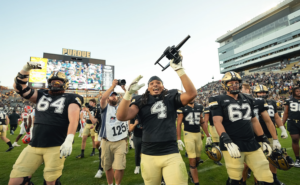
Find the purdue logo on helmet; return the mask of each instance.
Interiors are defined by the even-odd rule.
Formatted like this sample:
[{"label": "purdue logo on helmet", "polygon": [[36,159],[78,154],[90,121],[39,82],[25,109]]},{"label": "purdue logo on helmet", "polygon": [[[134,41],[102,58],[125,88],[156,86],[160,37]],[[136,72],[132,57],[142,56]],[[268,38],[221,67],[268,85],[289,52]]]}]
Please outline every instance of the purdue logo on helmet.
[{"label": "purdue logo on helmet", "polygon": [[[266,98],[264,99],[268,98],[268,88],[266,86],[262,85],[257,85],[254,90],[253,92],[256,97],[257,97]],[[266,93],[266,95],[264,95],[258,96],[257,93]]]},{"label": "purdue logo on helmet", "polygon": [[[225,90],[230,92],[232,94],[237,94],[239,93],[241,88],[242,88],[242,83],[241,85],[242,79],[238,73],[231,71],[226,73],[225,73],[222,79],[222,86]],[[227,86],[228,81],[229,82],[232,81],[238,81],[239,83],[239,88],[236,90],[230,90],[230,88],[231,87]]]},{"label": "purdue logo on helmet", "polygon": [[[68,79],[67,79],[65,74],[62,72],[53,72],[50,76],[48,80],[48,88],[52,91],[59,91],[66,90],[68,88],[69,84],[69,83]],[[60,80],[64,83],[59,86],[61,87],[56,87],[52,86],[55,84],[50,83],[54,80]]]},{"label": "purdue logo on helmet", "polygon": [[294,166],[294,162],[292,158],[291,157],[287,155],[286,151],[287,150],[283,148],[279,150],[277,149],[275,149],[270,156],[267,157],[268,161],[275,167],[278,169],[285,170],[285,171],[290,169],[290,168]]},{"label": "purdue logo on helmet", "polygon": [[208,157],[214,161],[219,162],[222,158],[223,156],[221,151],[218,146],[206,145],[205,148],[206,153],[208,156]]}]

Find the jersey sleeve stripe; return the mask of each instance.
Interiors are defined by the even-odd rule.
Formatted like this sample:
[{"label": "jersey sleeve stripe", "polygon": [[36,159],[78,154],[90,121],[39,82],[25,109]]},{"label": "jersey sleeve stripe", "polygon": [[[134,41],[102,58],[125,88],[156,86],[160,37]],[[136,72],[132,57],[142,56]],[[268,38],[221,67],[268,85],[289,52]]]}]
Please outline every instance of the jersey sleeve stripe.
[{"label": "jersey sleeve stripe", "polygon": [[212,102],[210,102],[209,105],[209,107],[213,106],[218,105],[218,102],[216,101]]}]

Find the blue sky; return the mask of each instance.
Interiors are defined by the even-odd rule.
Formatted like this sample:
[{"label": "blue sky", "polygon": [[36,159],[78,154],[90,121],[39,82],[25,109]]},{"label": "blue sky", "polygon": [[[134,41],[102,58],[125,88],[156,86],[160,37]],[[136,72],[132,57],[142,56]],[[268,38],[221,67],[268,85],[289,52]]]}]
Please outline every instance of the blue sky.
[{"label": "blue sky", "polygon": [[[13,80],[24,64],[29,60],[30,56],[43,57],[43,52],[61,54],[63,48],[67,48],[86,51],[91,51],[91,58],[105,59],[108,65],[115,65],[115,78],[120,79],[126,79],[128,84],[140,74],[144,76],[141,82],[146,83],[151,76],[156,75],[162,78],[167,89],[181,88],[180,80],[175,72],[170,68],[163,72],[159,66],[154,66],[154,63],[159,57],[167,46],[176,45],[189,34],[192,38],[182,47],[183,65],[194,84],[198,88],[210,81],[213,75],[217,80],[223,76],[219,74],[218,56],[217,49],[220,45],[214,41],[222,35],[279,3],[279,0],[217,0],[213,1],[193,0],[154,0],[148,1],[142,0],[88,1],[68,0],[36,1],[30,0],[24,1],[20,0],[8,1],[2,0],[0,6],[0,52],[1,60],[0,77],[1,85],[12,87]],[[162,63],[166,64],[168,62],[165,58]],[[117,91],[122,90],[117,87]]]}]

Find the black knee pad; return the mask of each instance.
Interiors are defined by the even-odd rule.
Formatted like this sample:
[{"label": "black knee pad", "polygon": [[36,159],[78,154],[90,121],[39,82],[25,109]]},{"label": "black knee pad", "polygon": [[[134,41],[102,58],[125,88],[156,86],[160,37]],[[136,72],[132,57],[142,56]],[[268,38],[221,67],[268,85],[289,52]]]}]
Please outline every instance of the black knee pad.
[{"label": "black knee pad", "polygon": [[226,184],[227,185],[240,185],[241,180],[240,182],[240,180],[235,180],[228,178]]},{"label": "black knee pad", "polygon": [[33,185],[33,183],[29,181],[32,179],[30,178],[27,176],[28,177],[23,177],[23,182],[19,185],[26,185],[27,182],[28,184],[29,185]]}]

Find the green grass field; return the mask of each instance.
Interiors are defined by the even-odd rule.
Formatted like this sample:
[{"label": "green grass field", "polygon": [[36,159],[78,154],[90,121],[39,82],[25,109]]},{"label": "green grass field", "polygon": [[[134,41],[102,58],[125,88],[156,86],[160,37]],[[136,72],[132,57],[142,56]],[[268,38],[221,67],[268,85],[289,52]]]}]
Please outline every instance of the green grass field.
[{"label": "green grass field", "polygon": [[[78,159],[74,158],[81,152],[81,137],[80,139],[76,133],[72,154],[66,160],[61,181],[63,185],[107,185],[105,174],[101,179],[95,179],[94,177],[98,169],[99,160],[98,159],[98,154],[92,157],[89,156],[92,150],[91,140],[89,137],[87,144],[85,155],[86,157],[82,159]],[[204,144],[201,158],[206,161],[198,167],[198,172],[201,185],[224,185],[227,179],[227,175],[225,166],[218,166],[213,163],[212,160],[205,160],[208,158],[204,152]],[[6,153],[5,151],[8,147],[1,139],[0,144],[0,185],[8,184],[9,176],[13,165],[23,148],[26,147],[21,140],[18,143],[22,146],[14,148],[11,152]],[[122,183],[122,185],[139,185],[144,184],[141,174],[135,175],[133,172],[135,168],[134,157],[134,151],[132,148],[127,155],[127,165]],[[299,185],[300,183],[299,169],[293,168],[288,171],[289,172],[278,170],[278,178],[287,185]],[[32,178],[35,185],[43,185],[43,165],[41,165]],[[291,146],[291,140],[290,136],[287,140],[280,139],[282,146],[286,148],[289,155],[294,159],[295,159]],[[19,126],[14,135],[7,133],[9,138],[13,143],[19,132],[20,128]],[[180,151],[188,169],[188,160],[184,155],[185,151]],[[254,184],[253,176],[248,179],[247,184]],[[279,129],[277,133],[281,133]],[[221,161],[224,165],[224,160]]]}]

